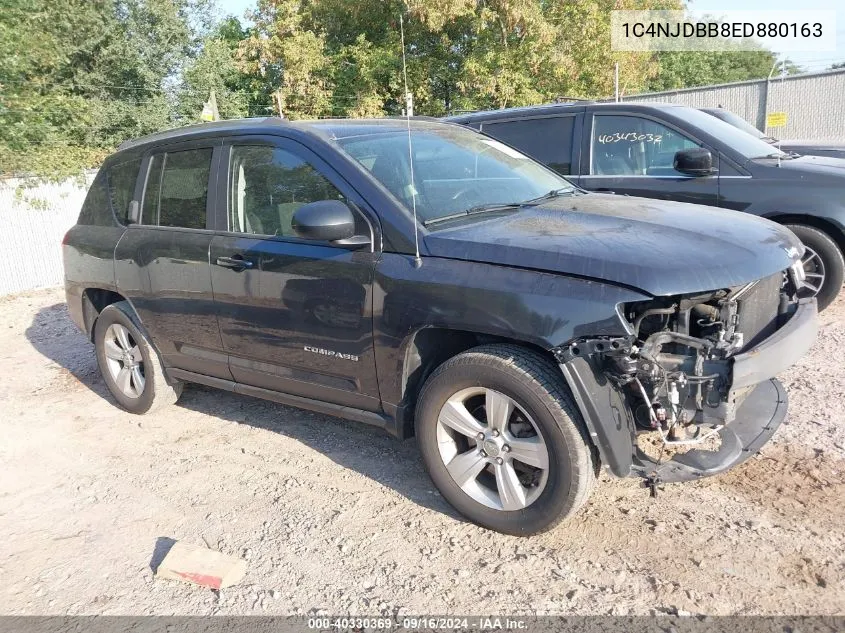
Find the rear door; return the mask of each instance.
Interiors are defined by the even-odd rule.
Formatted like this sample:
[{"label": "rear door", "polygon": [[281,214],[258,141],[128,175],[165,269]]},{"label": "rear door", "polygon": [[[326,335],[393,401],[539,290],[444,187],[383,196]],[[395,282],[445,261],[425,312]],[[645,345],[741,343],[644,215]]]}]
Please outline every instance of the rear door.
[{"label": "rear door", "polygon": [[[377,222],[365,212],[363,199],[327,164],[299,142],[278,137],[249,137],[227,141],[220,167],[217,218],[219,230],[211,245],[211,276],[222,339],[234,379],[242,384],[372,411],[380,410],[373,347],[372,324],[372,284],[377,253],[373,247]],[[357,233],[369,235],[372,244],[359,248],[297,238],[291,227],[292,215],[302,204],[329,199],[342,200],[352,208],[358,219]]]},{"label": "rear door", "polygon": [[587,190],[718,206],[719,180],[717,174],[701,177],[690,176],[676,171],[673,166],[675,152],[683,149],[704,148],[711,150],[714,168],[718,169],[719,158],[717,152],[678,128],[656,118],[637,113],[616,112],[606,113],[587,112],[578,184]]},{"label": "rear door", "polygon": [[561,175],[567,177],[576,172],[572,169],[577,166],[580,159],[581,132],[580,115],[574,113],[570,115],[556,115],[485,122],[481,124],[480,131],[518,149],[525,154],[546,165]]},{"label": "rear door", "polygon": [[167,366],[231,380],[226,356],[223,350],[213,299],[208,255],[213,235],[209,222],[214,196],[208,193],[216,188],[215,166],[222,148],[222,142],[204,141],[169,146],[148,153],[144,158],[136,191],[141,210],[140,221],[129,226],[115,249],[115,273],[118,287],[131,302]]}]

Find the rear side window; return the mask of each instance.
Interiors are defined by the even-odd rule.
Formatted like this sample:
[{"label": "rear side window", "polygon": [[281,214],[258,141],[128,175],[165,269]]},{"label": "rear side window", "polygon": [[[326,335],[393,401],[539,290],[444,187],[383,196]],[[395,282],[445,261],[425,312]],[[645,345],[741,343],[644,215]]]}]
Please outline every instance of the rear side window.
[{"label": "rear side window", "polygon": [[137,176],[140,169],[141,160],[137,159],[113,166],[108,171],[108,186],[109,198],[115,215],[121,223],[128,224],[129,205],[133,198]]},{"label": "rear side window", "polygon": [[78,224],[85,225],[114,225],[114,221],[109,206],[109,201],[107,189],[107,170],[101,169],[96,176],[89,189],[82,207],[78,220]]},{"label": "rear side window", "polygon": [[154,156],[151,161],[144,196],[142,219],[144,224],[171,227],[202,229],[206,228],[206,207],[208,196],[208,185],[213,151],[210,147],[192,150],[178,151]]},{"label": "rear side window", "polygon": [[560,174],[565,175],[571,174],[571,164],[574,116],[564,116],[562,117],[547,117],[539,119],[527,119],[494,123],[485,123],[482,128],[483,132],[518,149],[546,165]]}]

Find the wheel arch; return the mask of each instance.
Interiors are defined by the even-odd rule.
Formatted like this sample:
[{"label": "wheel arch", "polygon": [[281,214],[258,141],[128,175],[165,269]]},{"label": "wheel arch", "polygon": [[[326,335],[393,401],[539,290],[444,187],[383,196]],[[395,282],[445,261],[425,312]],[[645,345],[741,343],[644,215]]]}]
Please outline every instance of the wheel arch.
[{"label": "wheel arch", "polygon": [[82,310],[86,336],[93,342],[94,328],[97,319],[102,311],[108,306],[121,301],[126,301],[126,297],[115,291],[110,289],[97,287],[88,287],[82,293]]},{"label": "wheel arch", "polygon": [[836,244],[840,250],[845,254],[845,230],[831,219],[806,214],[773,212],[764,216],[768,219],[783,225],[794,224],[799,224],[818,229],[828,235]]},{"label": "wheel arch", "polygon": [[547,358],[553,363],[557,363],[551,351],[533,342],[522,339],[470,330],[439,327],[424,327],[408,335],[404,343],[403,352],[401,387],[401,400],[396,412],[397,431],[401,438],[413,437],[413,413],[416,406],[418,396],[426,380],[435,369],[451,358],[474,347],[495,343],[517,345]]}]

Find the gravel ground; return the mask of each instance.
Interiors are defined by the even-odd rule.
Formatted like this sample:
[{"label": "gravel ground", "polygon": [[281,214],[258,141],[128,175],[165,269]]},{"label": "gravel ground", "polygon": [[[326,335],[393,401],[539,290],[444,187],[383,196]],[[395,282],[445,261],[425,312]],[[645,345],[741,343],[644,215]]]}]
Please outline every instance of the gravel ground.
[{"label": "gravel ground", "polygon": [[[0,579],[0,614],[400,614],[410,613],[611,614],[690,613],[723,614],[845,614],[845,519],[843,473],[845,463],[845,300],[822,314],[822,333],[814,351],[783,377],[791,400],[788,421],[758,456],[726,475],[690,484],[670,485],[654,500],[633,480],[615,480],[603,474],[590,503],[573,519],[550,533],[526,539],[498,535],[462,521],[444,502],[425,475],[415,441],[396,442],[375,428],[201,387],[188,386],[179,404],[149,416],[137,417],[115,408],[98,374],[92,347],[68,319],[60,289],[0,299]],[[170,539],[183,540],[247,558],[249,569],[241,585],[219,592],[154,578],[151,566]]]}]

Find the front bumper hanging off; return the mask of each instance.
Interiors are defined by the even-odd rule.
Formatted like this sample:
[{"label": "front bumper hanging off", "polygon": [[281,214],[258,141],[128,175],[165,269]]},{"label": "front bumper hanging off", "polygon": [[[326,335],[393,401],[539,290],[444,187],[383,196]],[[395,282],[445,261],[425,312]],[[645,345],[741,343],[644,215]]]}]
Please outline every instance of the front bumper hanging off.
[{"label": "front bumper hanging off", "polygon": [[811,348],[817,334],[817,308],[815,299],[803,299],[798,305],[788,321],[769,337],[751,349],[733,357],[730,399],[735,399],[737,406],[734,419],[718,431],[721,441],[720,447],[713,451],[693,449],[660,463],[650,458],[637,447],[635,425],[623,395],[601,371],[596,358],[576,358],[560,365],[584,419],[589,433],[599,451],[603,463],[616,476],[641,476],[654,483],[666,483],[692,480],[721,473],[738,465],[756,453],[772,436],[787,414],[787,398],[784,387],[774,377],[794,364]]}]

